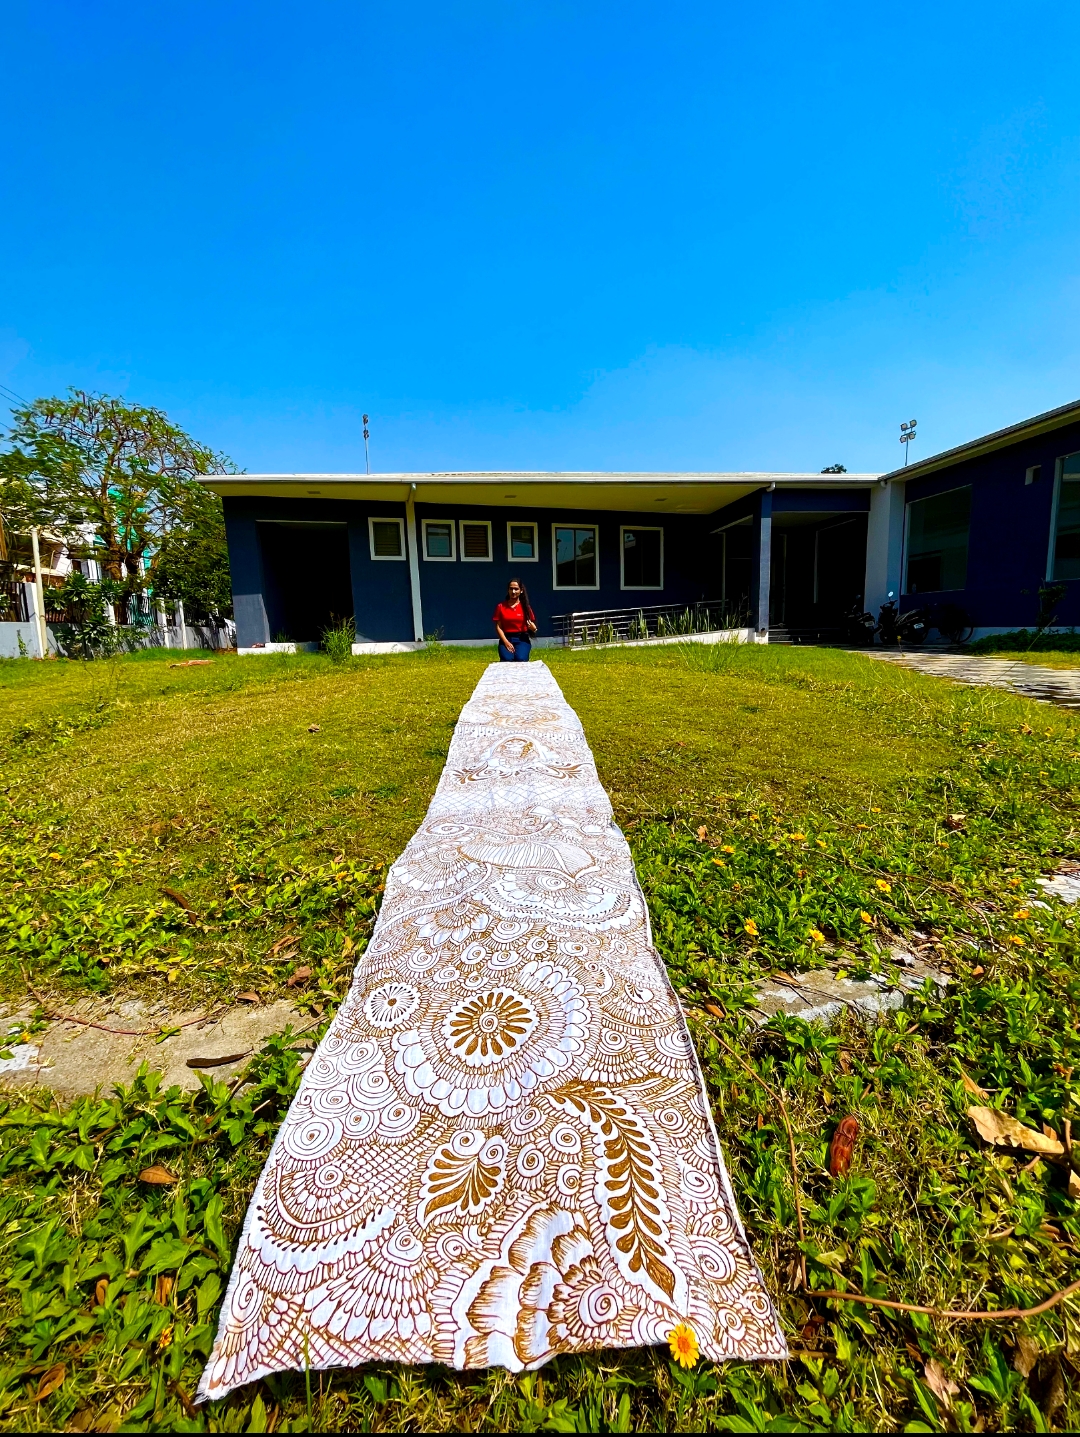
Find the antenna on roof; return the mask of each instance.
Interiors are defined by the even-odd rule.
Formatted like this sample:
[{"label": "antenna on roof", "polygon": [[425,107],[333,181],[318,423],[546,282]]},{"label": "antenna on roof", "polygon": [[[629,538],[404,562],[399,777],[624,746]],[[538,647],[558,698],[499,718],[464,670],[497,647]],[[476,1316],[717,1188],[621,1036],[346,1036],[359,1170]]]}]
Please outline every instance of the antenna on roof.
[{"label": "antenna on roof", "polygon": [[362,418],[363,424],[363,436],[365,448],[365,459],[366,473],[370,475],[369,438],[369,430],[368,426],[369,418],[368,414],[363,414]]},{"label": "antenna on roof", "polygon": [[900,428],[901,432],[899,442],[904,445],[904,451],[905,457],[904,462],[905,468],[908,462],[909,444],[916,436],[917,420],[913,419],[910,421],[901,423]]}]

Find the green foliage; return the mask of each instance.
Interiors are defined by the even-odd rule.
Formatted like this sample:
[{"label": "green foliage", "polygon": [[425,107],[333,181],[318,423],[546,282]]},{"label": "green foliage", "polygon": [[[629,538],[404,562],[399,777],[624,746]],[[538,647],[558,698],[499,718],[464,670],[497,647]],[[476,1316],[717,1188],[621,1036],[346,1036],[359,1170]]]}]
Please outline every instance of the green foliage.
[{"label": "green foliage", "polygon": [[[207,1081],[195,1095],[164,1093],[145,1075],[124,1095],[61,1106],[13,1097],[0,1115],[1,1428],[14,1431],[101,1428],[190,1430],[799,1431],[1045,1430],[1077,1427],[1075,1302],[1023,1323],[956,1324],[812,1297],[793,1280],[799,1254],[787,1136],[771,1092],[783,1092],[798,1152],[810,1285],[970,1309],[1035,1303],[1079,1276],[1080,1227],[1064,1168],[983,1145],[966,1116],[965,1073],[1003,1110],[1062,1135],[1078,1123],[1080,983],[1075,914],[1059,902],[1030,903],[1035,877],[1080,850],[1077,716],[998,693],[946,684],[849,655],[731,646],[723,649],[545,653],[584,726],[638,864],[658,944],[687,1010],[739,1207],[796,1356],[788,1365],[674,1368],[662,1350],[559,1359],[534,1375],[379,1367],[309,1375],[275,1377],[192,1414],[187,1405],[206,1353],[244,1206],[299,1073],[292,1040],[276,1040],[235,1093]],[[0,896],[7,991],[22,996],[20,964],[38,985],[86,993],[116,984],[160,994],[254,985],[270,997],[303,962],[316,970],[303,1001],[326,1020],[369,933],[385,868],[414,830],[440,771],[455,718],[488,658],[449,648],[433,664],[423,654],[334,665],[326,656],[268,657],[171,672],[164,658],[16,666],[0,675],[0,733],[6,735],[0,826]],[[780,1018],[759,1028],[750,1001],[752,981],[779,968],[892,969],[884,949],[902,937],[953,978],[869,1032],[852,1020],[831,1032]],[[828,1141],[845,1113],[861,1125],[850,1175],[828,1176]],[[151,1160],[179,1175],[175,1188],[147,1189],[136,1175]],[[37,1403],[38,1383],[62,1362],[65,1382]],[[190,911],[162,895],[164,884],[189,898]],[[111,1277],[104,1303],[93,1300],[100,1276]],[[937,1371],[958,1390],[943,1399]]]},{"label": "green foliage", "polygon": [[339,664],[348,662],[352,657],[352,646],[356,639],[355,620],[351,617],[333,623],[322,631],[321,649],[332,662]]},{"label": "green foliage", "polygon": [[1050,651],[1059,652],[1080,652],[1080,634],[1075,629],[1061,630],[1035,630],[1022,629],[1002,634],[987,636],[974,641],[966,646],[969,652],[991,654],[1001,653]]},{"label": "green foliage", "polygon": [[150,580],[155,597],[171,604],[182,601],[188,622],[217,622],[232,616],[232,595],[228,551],[221,498],[201,485],[189,485],[182,491],[175,522],[163,536],[151,561]]}]

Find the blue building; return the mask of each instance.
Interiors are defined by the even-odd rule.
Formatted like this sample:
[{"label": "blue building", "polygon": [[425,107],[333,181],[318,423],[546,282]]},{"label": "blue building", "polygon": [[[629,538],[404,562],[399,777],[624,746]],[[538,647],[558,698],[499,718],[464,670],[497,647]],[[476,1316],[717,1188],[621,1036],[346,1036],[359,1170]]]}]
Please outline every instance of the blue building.
[{"label": "blue building", "polygon": [[761,642],[779,628],[805,638],[836,636],[853,607],[876,609],[892,597],[904,608],[946,603],[963,611],[977,635],[1034,623],[1047,580],[1066,586],[1058,607],[1062,623],[1080,623],[1080,403],[1075,403],[888,474],[726,473],[498,473],[217,475],[204,481],[223,497],[232,573],[238,649],[262,653],[283,644],[313,644],[334,620],[354,619],[359,650],[408,647],[433,634],[450,643],[492,643],[491,613],[512,575],[527,585],[543,639],[564,631],[568,616],[671,610],[706,604]]}]

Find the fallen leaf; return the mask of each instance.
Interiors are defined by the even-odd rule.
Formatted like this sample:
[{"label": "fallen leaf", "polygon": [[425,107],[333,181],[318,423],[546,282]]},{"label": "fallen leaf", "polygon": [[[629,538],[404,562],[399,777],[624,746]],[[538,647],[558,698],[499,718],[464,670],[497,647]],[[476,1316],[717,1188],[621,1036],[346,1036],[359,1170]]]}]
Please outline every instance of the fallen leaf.
[{"label": "fallen leaf", "polygon": [[195,1057],[187,1059],[186,1066],[190,1069],[207,1069],[239,1061],[248,1056],[251,1049],[239,1053],[210,1057]]},{"label": "fallen leaf", "polygon": [[95,1422],[95,1411],[91,1408],[85,1408],[69,1419],[68,1429],[78,1432],[87,1432],[92,1430]]},{"label": "fallen leaf", "polygon": [[320,730],[320,725],[313,724],[308,727],[308,733],[318,733]]},{"label": "fallen leaf", "polygon": [[703,825],[697,829],[697,836],[699,840],[705,840],[707,837],[708,831],[706,827]]},{"label": "fallen leaf", "polygon": [[175,1284],[175,1276],[162,1273],[157,1276],[154,1291],[154,1300],[161,1305],[165,1305],[168,1301]]},{"label": "fallen leaf", "polygon": [[154,1164],[142,1170],[138,1175],[139,1181],[154,1185],[170,1185],[176,1183],[179,1179],[166,1168],[158,1164]]},{"label": "fallen leaf", "polygon": [[101,1277],[96,1284],[94,1295],[94,1306],[103,1306],[107,1297],[109,1283],[108,1277]]},{"label": "fallen leaf", "polygon": [[173,668],[209,665],[214,661],[210,659],[189,659],[189,660],[170,663],[168,667]]},{"label": "fallen leaf", "polygon": [[841,1120],[835,1131],[829,1147],[828,1162],[830,1174],[835,1177],[845,1176],[850,1168],[855,1143],[859,1130],[859,1124],[853,1116],[848,1115]]},{"label": "fallen leaf", "polygon": [[297,969],[286,981],[286,986],[292,987],[297,986],[308,981],[312,975],[312,971],[310,967],[305,966]]},{"label": "fallen leaf", "polygon": [[287,933],[277,940],[267,951],[267,956],[274,956],[287,947],[296,943],[299,938],[299,934]]},{"label": "fallen leaf", "polygon": [[959,1386],[946,1376],[936,1359],[930,1359],[924,1365],[924,1382],[944,1409],[951,1409],[952,1400],[960,1391]]},{"label": "fallen leaf", "polygon": [[705,1011],[714,1017],[725,1018],[726,1014],[723,1008],[714,1003],[706,1003],[703,1005]]},{"label": "fallen leaf", "polygon": [[237,995],[236,1001],[253,1004],[258,1004],[260,1000],[258,994],[253,991],[247,991]]},{"label": "fallen leaf", "polygon": [[986,1141],[995,1145],[1018,1148],[1031,1152],[1060,1157],[1064,1152],[1063,1146],[1056,1137],[1051,1138],[1022,1124],[1010,1115],[989,1107],[970,1107],[967,1112],[978,1132]]},{"label": "fallen leaf", "polygon": [[970,970],[971,976],[977,978],[983,976],[985,971],[984,967],[981,965],[977,965]]},{"label": "fallen leaf", "polygon": [[1070,1169],[1068,1183],[1068,1193],[1071,1198],[1080,1198],[1080,1178],[1074,1170]]},{"label": "fallen leaf", "polygon": [[57,1364],[43,1374],[33,1398],[33,1402],[40,1402],[59,1389],[66,1379],[66,1367],[62,1364]]},{"label": "fallen leaf", "polygon": [[989,1093],[978,1085],[967,1073],[961,1070],[961,1080],[964,1088],[970,1095],[987,1099],[990,1097]]},{"label": "fallen leaf", "polygon": [[949,814],[945,820],[945,826],[952,831],[960,830],[964,826],[966,815],[962,813]]},{"label": "fallen leaf", "polygon": [[161,893],[186,910],[190,912],[194,912],[194,907],[184,894],[170,887],[162,886],[160,890]]},{"label": "fallen leaf", "polygon": [[1013,1361],[1013,1367],[1024,1379],[1028,1378],[1040,1355],[1040,1350],[1037,1343],[1024,1334],[1018,1334],[1016,1341],[1016,1351]]}]

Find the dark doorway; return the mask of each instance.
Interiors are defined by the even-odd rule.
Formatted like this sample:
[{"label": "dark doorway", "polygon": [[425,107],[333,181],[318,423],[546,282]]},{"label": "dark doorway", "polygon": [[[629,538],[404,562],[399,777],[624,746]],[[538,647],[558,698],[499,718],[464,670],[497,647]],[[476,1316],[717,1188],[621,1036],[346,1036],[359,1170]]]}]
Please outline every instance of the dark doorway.
[{"label": "dark doorway", "polygon": [[318,642],[325,629],[354,615],[347,523],[296,523],[259,521],[258,526],[264,572],[264,594],[271,641]]},{"label": "dark doorway", "polygon": [[770,620],[773,625],[786,626],[793,636],[824,640],[840,638],[845,628],[845,619],[855,605],[861,606],[864,583],[867,519],[865,513],[845,514],[784,512],[773,515]]}]

